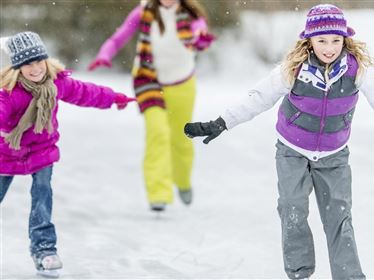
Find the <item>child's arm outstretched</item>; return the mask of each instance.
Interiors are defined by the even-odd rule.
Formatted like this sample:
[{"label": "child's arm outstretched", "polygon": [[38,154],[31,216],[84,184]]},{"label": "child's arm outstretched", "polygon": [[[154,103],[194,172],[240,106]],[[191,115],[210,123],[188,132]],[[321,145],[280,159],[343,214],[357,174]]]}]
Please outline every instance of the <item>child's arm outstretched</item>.
[{"label": "child's arm outstretched", "polygon": [[105,41],[95,59],[91,63],[88,68],[91,71],[101,66],[111,67],[112,65],[111,60],[126,43],[131,39],[138,29],[141,17],[141,13],[143,8],[141,4],[134,9],[130,13],[126,18],[122,24],[112,36]]},{"label": "child's arm outstretched", "polygon": [[220,135],[225,130],[230,129],[239,124],[250,120],[261,113],[269,109],[283,96],[289,93],[290,89],[286,84],[285,80],[281,72],[281,68],[279,65],[271,72],[269,76],[263,79],[254,86],[254,87],[238,104],[228,108],[225,113],[214,121],[203,123],[199,122],[193,123],[187,123],[184,128],[184,132],[188,137],[193,138],[199,136],[208,136],[203,141],[206,145],[213,139]]},{"label": "child's arm outstretched", "polygon": [[118,93],[112,90],[111,88],[77,80],[70,78],[70,73],[66,71],[59,74],[62,78],[57,81],[60,85],[61,91],[58,93],[63,101],[83,107],[92,107],[104,109],[109,108],[114,104],[116,104],[118,109],[124,109],[128,103],[136,100],[135,98],[131,98],[121,93]]},{"label": "child's arm outstretched", "polygon": [[359,89],[365,96],[367,99],[371,107],[374,109],[374,66],[371,66],[366,69],[366,71],[364,77],[361,79]]}]

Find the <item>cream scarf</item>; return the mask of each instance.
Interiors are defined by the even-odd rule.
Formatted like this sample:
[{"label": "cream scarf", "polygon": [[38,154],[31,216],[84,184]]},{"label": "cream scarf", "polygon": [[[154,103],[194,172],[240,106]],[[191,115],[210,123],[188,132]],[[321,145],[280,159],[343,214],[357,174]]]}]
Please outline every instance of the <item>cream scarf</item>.
[{"label": "cream scarf", "polygon": [[43,132],[45,127],[50,135],[53,131],[52,120],[52,112],[56,104],[57,89],[52,79],[47,74],[40,82],[36,83],[26,79],[22,74],[20,74],[18,80],[21,84],[33,97],[25,112],[14,129],[9,133],[4,136],[5,140],[13,150],[19,150],[22,136],[25,131],[34,125],[34,132],[40,134]]}]

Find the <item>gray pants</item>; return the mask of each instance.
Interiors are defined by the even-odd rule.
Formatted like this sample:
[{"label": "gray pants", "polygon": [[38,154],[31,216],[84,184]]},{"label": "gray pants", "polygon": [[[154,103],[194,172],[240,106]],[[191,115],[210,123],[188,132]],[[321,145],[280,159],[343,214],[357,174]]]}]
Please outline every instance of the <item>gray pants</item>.
[{"label": "gray pants", "polygon": [[315,258],[313,238],[307,219],[309,211],[309,194],[314,190],[327,241],[332,278],[336,280],[355,279],[365,279],[359,261],[352,224],[351,211],[351,170],[348,164],[349,151],[348,147],[332,155],[322,158],[315,162],[308,159],[302,155],[278,141],[276,157],[276,164],[278,176],[278,189],[279,193],[278,210],[281,219],[282,231],[282,243],[285,271],[290,279],[297,279],[309,277],[315,270]]}]

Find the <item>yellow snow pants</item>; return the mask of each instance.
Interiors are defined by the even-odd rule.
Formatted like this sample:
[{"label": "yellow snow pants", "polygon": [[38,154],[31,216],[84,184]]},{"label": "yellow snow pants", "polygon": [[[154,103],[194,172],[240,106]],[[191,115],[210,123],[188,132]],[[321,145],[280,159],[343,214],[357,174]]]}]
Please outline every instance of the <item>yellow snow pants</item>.
[{"label": "yellow snow pants", "polygon": [[192,120],[192,115],[196,93],[196,81],[194,76],[187,81],[177,85],[167,86],[163,87],[163,94],[166,105],[166,110],[156,106],[146,109],[144,113],[146,130],[146,139],[145,156],[143,164],[144,174],[147,196],[149,202],[160,202],[171,203],[173,200],[173,184],[180,190],[187,190],[191,188],[191,181],[190,181],[194,151],[192,141],[184,135],[184,125]]}]

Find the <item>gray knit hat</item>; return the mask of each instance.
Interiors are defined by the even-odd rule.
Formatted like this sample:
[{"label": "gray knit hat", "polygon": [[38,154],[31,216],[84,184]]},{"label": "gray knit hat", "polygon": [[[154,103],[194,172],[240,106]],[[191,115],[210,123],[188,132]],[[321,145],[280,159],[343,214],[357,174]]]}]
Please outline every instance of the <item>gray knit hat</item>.
[{"label": "gray knit hat", "polygon": [[28,31],[26,32],[22,32],[10,37],[7,41],[7,46],[9,50],[11,62],[14,69],[17,69],[26,64],[28,64],[34,61],[46,59],[49,58],[44,44],[38,34],[33,32]]}]

